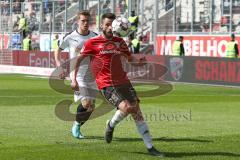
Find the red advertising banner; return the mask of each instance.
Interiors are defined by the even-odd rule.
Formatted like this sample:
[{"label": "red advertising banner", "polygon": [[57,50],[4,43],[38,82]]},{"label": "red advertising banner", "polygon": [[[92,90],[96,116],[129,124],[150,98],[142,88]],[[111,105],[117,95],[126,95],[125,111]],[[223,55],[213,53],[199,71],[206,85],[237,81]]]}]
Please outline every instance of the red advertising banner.
[{"label": "red advertising banner", "polygon": [[200,59],[195,61],[195,67],[196,71],[195,72],[195,76],[196,80],[201,81],[215,81],[229,83],[240,83],[240,62],[238,61],[233,61],[221,60],[217,61],[204,59]]},{"label": "red advertising banner", "polygon": [[4,35],[0,34],[0,49],[8,49],[9,41],[9,35]]},{"label": "red advertising banner", "polygon": [[[33,51],[13,51],[13,64],[17,66],[27,66],[38,67],[55,68],[54,52],[53,54],[53,52],[49,53],[49,52]],[[63,63],[67,61],[69,56],[68,57],[68,53],[64,52],[62,53],[61,54],[61,60]],[[50,62],[49,60],[49,55],[50,53]],[[49,64],[50,63],[50,66]]]},{"label": "red advertising banner", "polygon": [[[230,39],[230,36],[222,35],[183,35],[184,39],[183,43],[184,45],[185,52],[185,56],[194,56],[213,57],[226,57],[226,47],[227,43]],[[158,35],[157,38],[156,54],[159,55],[172,55],[172,48],[173,44],[176,39],[176,35]],[[240,37],[236,37],[236,43],[240,42]],[[240,44],[239,46],[238,45],[240,51]]]}]

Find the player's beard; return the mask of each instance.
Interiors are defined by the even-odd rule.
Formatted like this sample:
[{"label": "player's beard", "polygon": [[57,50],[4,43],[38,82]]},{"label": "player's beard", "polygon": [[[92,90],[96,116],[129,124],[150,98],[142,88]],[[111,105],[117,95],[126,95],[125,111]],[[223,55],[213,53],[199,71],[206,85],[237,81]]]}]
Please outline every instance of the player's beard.
[{"label": "player's beard", "polygon": [[112,38],[113,36],[113,35],[112,31],[107,32],[106,30],[103,30],[103,34],[104,34],[106,38]]}]

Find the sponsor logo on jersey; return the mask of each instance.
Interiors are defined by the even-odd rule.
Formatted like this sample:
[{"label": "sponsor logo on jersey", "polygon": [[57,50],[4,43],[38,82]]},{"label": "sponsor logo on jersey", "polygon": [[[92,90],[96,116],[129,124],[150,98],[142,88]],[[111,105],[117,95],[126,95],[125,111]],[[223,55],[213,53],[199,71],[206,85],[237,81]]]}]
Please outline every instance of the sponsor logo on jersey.
[{"label": "sponsor logo on jersey", "polygon": [[120,54],[121,52],[116,49],[120,48],[116,46],[119,45],[118,41],[116,45],[116,42],[107,42],[109,43],[105,43],[102,50],[101,49],[100,54]]}]

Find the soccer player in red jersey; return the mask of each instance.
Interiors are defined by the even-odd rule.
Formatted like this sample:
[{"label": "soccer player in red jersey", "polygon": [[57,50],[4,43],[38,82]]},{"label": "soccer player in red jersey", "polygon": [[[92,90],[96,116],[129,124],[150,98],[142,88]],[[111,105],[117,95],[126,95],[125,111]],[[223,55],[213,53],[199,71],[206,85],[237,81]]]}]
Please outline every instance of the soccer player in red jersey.
[{"label": "soccer player in red jersey", "polygon": [[[152,141],[147,123],[145,122],[139,106],[139,100],[137,96],[136,92],[132,86],[130,81],[127,76],[126,72],[123,70],[121,58],[122,56],[127,57],[128,61],[133,62],[137,62],[139,66],[145,64],[145,57],[138,60],[132,56],[128,49],[128,46],[122,38],[114,36],[112,30],[112,21],[116,18],[114,14],[110,13],[107,13],[102,16],[101,25],[102,31],[103,33],[99,36],[89,39],[84,45],[81,51],[81,54],[79,54],[75,68],[75,78],[77,75],[77,71],[79,67],[81,61],[87,56],[91,57],[92,68],[96,81],[98,87],[101,91],[104,97],[113,105],[117,107],[117,111],[110,121],[108,121],[105,134],[105,139],[107,143],[111,143],[113,135],[114,127],[129,114],[131,114],[136,124],[137,129],[142,137],[145,144],[149,153],[150,154],[156,156],[163,156],[163,154],[153,147]],[[73,89],[78,87],[76,78],[72,81],[71,85]]]}]

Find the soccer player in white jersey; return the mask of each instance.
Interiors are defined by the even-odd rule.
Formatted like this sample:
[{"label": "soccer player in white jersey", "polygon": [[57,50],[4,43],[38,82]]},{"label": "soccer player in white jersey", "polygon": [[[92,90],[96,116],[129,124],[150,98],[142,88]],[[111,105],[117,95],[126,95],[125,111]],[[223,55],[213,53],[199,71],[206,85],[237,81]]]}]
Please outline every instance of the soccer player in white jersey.
[{"label": "soccer player in white jersey", "polygon": [[[90,60],[91,59],[87,58],[80,64],[82,64],[78,71],[77,78],[77,79],[79,86],[79,91],[75,91],[74,94],[74,101],[76,102],[81,101],[81,102],[78,106],[77,111],[76,120],[73,124],[72,131],[72,135],[76,138],[84,138],[80,130],[80,128],[86,121],[90,116],[94,108],[94,101],[96,96],[96,92],[93,90],[97,91],[97,89],[95,81],[91,73],[90,66]],[[55,50],[55,57],[56,65],[57,67],[61,67],[60,57],[60,53],[65,49],[67,48],[69,49],[70,59],[72,59],[76,57],[79,53],[82,47],[85,42],[86,41],[92,37],[95,37],[97,34],[89,30],[90,13],[87,11],[82,11],[77,14],[77,20],[78,28],[74,31],[67,34],[64,36],[63,40],[58,49]],[[74,70],[74,68],[70,68],[71,73],[70,74],[70,78],[72,81]],[[63,69],[62,70],[60,75],[60,78],[64,79],[65,75]],[[73,62],[70,62],[70,66],[74,66]]]}]

